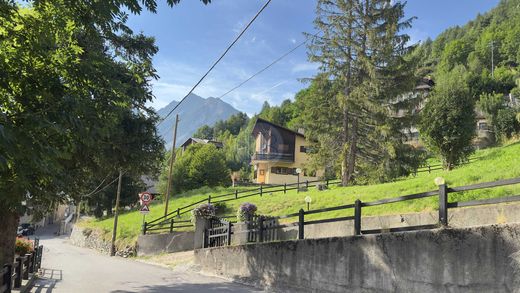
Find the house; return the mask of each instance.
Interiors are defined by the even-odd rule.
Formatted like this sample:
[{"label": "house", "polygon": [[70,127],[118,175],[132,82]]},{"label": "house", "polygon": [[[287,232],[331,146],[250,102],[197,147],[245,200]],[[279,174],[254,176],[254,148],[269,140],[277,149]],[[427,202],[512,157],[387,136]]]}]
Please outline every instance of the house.
[{"label": "house", "polygon": [[195,138],[191,137],[190,136],[181,146],[181,147],[184,152],[189,145],[200,143],[203,144],[213,144],[219,149],[223,148],[223,144],[220,142],[212,140]]},{"label": "house", "polygon": [[[306,164],[308,160],[307,147],[307,142],[303,133],[295,131],[289,129],[275,124],[263,119],[258,118],[253,128],[252,134],[255,139],[255,152],[252,157],[252,164],[254,168],[254,182],[261,184],[274,184],[295,183],[299,180],[301,182],[317,180],[325,173],[321,170],[313,172],[306,169]],[[297,169],[300,169],[301,173],[297,175]]]}]

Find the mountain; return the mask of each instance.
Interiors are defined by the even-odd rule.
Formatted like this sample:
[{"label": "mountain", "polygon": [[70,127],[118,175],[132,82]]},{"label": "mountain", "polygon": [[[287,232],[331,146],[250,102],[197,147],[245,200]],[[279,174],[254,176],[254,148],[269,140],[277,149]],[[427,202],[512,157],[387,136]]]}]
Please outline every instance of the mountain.
[{"label": "mountain", "polygon": [[[204,125],[209,125],[211,126],[220,120],[225,120],[232,115],[239,113],[239,111],[229,104],[219,99],[211,97],[206,99],[194,94],[190,94],[180,106],[165,120],[158,126],[158,133],[162,136],[166,143],[166,147],[170,149],[173,139],[173,129],[175,122],[175,116],[179,113],[179,123],[177,133],[177,146],[181,145],[185,141],[200,127]],[[157,111],[158,115],[163,119],[178,103],[178,101],[173,101],[165,107]]]}]

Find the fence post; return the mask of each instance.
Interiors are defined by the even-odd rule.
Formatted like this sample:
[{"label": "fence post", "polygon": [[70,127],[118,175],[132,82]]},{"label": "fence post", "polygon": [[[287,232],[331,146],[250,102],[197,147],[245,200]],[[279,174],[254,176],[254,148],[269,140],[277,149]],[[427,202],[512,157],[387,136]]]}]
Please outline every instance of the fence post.
[{"label": "fence post", "polygon": [[259,216],[258,219],[258,242],[263,242],[264,226],[263,224],[264,220],[262,216]]},{"label": "fence post", "polygon": [[260,185],[260,197],[262,197],[263,191],[263,187],[264,186]]},{"label": "fence post", "polygon": [[304,215],[305,213],[303,209],[300,209],[299,212],[298,233],[298,239],[304,239]]},{"label": "fence post", "polygon": [[431,167],[428,163],[428,173],[431,173]]},{"label": "fence post", "polygon": [[7,289],[6,291],[7,293],[11,293],[12,283],[12,264],[5,264],[4,267],[5,268],[7,269],[7,273],[3,275],[3,281],[2,283],[7,285]]},{"label": "fence post", "polygon": [[143,235],[146,235],[147,229],[147,222],[144,222],[143,224],[142,231]]},{"label": "fence post", "polygon": [[284,194],[286,194],[287,190],[287,183],[284,183]]},{"label": "fence post", "polygon": [[446,184],[441,184],[443,185],[439,185],[439,221],[441,225],[446,226],[448,225],[448,205],[447,207],[448,201],[448,189]]},{"label": "fence post", "polygon": [[236,188],[235,193],[235,199],[238,199],[238,191]]},{"label": "fence post", "polygon": [[211,202],[211,195],[209,195],[208,198],[208,204],[212,203]]},{"label": "fence post", "polygon": [[361,235],[361,206],[362,208],[361,202],[358,198],[355,202],[354,213],[354,229],[355,235]]},{"label": "fence post", "polygon": [[207,230],[206,227],[203,231],[203,248],[207,248],[208,247],[207,238]]},{"label": "fence post", "polygon": [[42,268],[41,267],[42,258],[43,250],[43,245],[40,245],[39,247],[38,262],[38,269]]},{"label": "fence post", "polygon": [[22,270],[23,266],[22,259],[21,257],[17,257],[15,261],[16,261],[17,265],[15,273],[16,273],[16,276],[14,282],[14,288],[20,288],[22,283]]},{"label": "fence post", "polygon": [[233,223],[229,222],[227,224],[227,244],[228,246],[231,245],[231,234],[232,224]]},{"label": "fence post", "polygon": [[25,269],[23,270],[22,277],[24,280],[28,280],[29,278],[29,274],[30,258],[30,254],[25,254],[24,263],[24,265]]},{"label": "fence post", "polygon": [[171,218],[170,225],[170,233],[172,233],[173,232],[174,220],[175,219]]},{"label": "fence post", "polygon": [[326,179],[326,185],[328,189],[329,186],[329,179]]},{"label": "fence post", "polygon": [[308,189],[309,184],[308,186],[309,183],[307,179],[306,181],[306,188]]},{"label": "fence post", "polygon": [[29,273],[34,273],[34,251],[29,254],[29,258],[30,260],[28,269]]},{"label": "fence post", "polygon": [[177,211],[177,217],[180,217],[180,208],[178,208]]}]

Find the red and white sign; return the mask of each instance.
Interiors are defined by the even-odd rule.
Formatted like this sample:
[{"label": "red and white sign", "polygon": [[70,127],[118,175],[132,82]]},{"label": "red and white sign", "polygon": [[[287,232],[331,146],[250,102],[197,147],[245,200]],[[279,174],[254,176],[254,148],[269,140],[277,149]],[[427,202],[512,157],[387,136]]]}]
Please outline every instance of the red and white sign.
[{"label": "red and white sign", "polygon": [[143,192],[139,194],[139,195],[141,202],[142,205],[147,205],[151,202],[153,197],[151,193],[147,192]]},{"label": "red and white sign", "polygon": [[150,211],[149,207],[147,205],[143,205],[140,210],[140,213],[146,215],[144,214],[148,214]]}]

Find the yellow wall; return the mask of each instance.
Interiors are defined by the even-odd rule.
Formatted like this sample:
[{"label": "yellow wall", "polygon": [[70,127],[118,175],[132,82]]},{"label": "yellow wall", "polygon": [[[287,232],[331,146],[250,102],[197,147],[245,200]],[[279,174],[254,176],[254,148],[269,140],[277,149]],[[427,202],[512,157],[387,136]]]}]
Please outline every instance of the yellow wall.
[{"label": "yellow wall", "polygon": [[[288,184],[297,182],[298,178],[296,175],[287,175],[277,174],[271,173],[271,167],[303,168],[304,168],[309,159],[307,154],[303,152],[300,152],[300,147],[305,146],[307,147],[305,138],[297,135],[295,141],[294,162],[274,162],[276,161],[258,163],[257,171],[257,178],[256,182],[261,183],[258,179],[260,170],[265,170],[265,184],[282,184],[286,183]],[[303,172],[300,176],[300,182],[311,181],[317,180],[324,175],[324,170],[318,170],[315,177],[307,176],[303,176]],[[260,148],[260,135],[258,135],[256,139],[256,151],[258,152]]]}]

